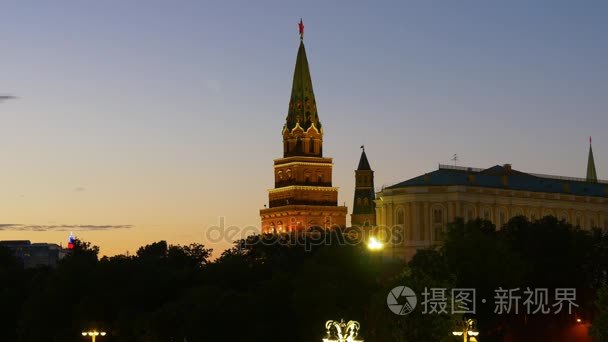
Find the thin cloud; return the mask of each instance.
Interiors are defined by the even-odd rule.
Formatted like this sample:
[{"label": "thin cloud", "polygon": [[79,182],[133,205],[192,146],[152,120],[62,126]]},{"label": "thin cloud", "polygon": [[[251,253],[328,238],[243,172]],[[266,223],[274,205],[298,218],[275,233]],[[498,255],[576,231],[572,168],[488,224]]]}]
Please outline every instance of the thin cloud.
[{"label": "thin cloud", "polygon": [[0,95],[0,102],[1,102],[6,100],[17,99],[17,97],[12,95]]},{"label": "thin cloud", "polygon": [[73,190],[77,192],[82,192],[86,190],[86,188],[82,187],[77,187]]},{"label": "thin cloud", "polygon": [[68,231],[102,231],[122,229],[128,229],[133,228],[133,225],[36,225],[14,224],[0,224],[0,231]]}]

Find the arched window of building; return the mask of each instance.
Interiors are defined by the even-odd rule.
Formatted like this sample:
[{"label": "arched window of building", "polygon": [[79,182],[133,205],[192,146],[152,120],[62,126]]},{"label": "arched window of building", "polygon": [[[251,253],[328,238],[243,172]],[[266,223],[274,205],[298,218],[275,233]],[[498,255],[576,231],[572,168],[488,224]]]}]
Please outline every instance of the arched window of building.
[{"label": "arched window of building", "polygon": [[433,212],[433,223],[436,224],[438,223],[442,223],[442,213],[441,209],[434,209]]},{"label": "arched window of building", "polygon": [[363,200],[363,204],[364,206],[368,206],[369,205],[369,201],[367,197],[366,196]]},{"label": "arched window of building", "polygon": [[568,215],[569,214],[565,211],[561,211],[559,218],[559,220],[562,220],[566,222],[569,222]]},{"label": "arched window of building", "polygon": [[405,230],[404,232],[405,221],[405,217],[403,208],[398,208],[395,213],[395,226],[393,232],[393,236],[392,238],[393,244],[398,244],[402,243],[405,239],[404,238]]},{"label": "arched window of building", "polygon": [[499,210],[498,224],[500,227],[504,226],[507,222],[508,221],[508,217],[506,208],[502,207]]},{"label": "arched window of building", "polygon": [[357,198],[356,201],[357,205],[361,205],[362,203],[361,198]]},{"label": "arched window of building", "polygon": [[475,219],[476,218],[475,209],[472,205],[467,205],[465,208],[465,221],[470,221]]},{"label": "arched window of building", "polygon": [[444,212],[443,208],[439,207],[433,207],[432,211],[433,233],[433,237],[435,241],[439,241],[443,240],[445,232],[445,219]]},{"label": "arched window of building", "polygon": [[537,220],[538,218],[538,213],[537,209],[531,209],[530,212],[530,220]]},{"label": "arched window of building", "polygon": [[483,211],[483,219],[486,220],[491,221],[491,209],[486,207]]},{"label": "arched window of building", "polygon": [[582,215],[580,213],[576,213],[575,224],[575,226],[580,227],[582,227]]}]

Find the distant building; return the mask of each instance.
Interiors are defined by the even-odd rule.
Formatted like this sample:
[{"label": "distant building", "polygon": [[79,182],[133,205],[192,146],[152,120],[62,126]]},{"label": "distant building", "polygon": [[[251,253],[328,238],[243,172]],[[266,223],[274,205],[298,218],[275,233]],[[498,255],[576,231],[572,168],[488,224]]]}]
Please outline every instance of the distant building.
[{"label": "distant building", "polygon": [[351,225],[359,227],[375,226],[376,222],[375,203],[374,176],[374,172],[371,167],[366,155],[364,146],[361,146],[362,151],[357,170],[355,170],[355,187],[353,203],[353,210],[351,216]]},{"label": "distant building", "polygon": [[384,250],[398,258],[411,259],[418,249],[431,247],[441,244],[447,224],[459,216],[467,220],[478,218],[489,220],[500,227],[513,217],[521,215],[533,220],[550,215],[587,230],[595,227],[608,229],[608,181],[597,180],[592,150],[590,146],[586,178],[577,178],[534,174],[518,171],[512,168],[510,164],[483,169],[456,166],[442,165],[436,170],[382,189],[376,196],[376,211],[377,225],[403,233],[404,239],[398,244]]},{"label": "distant building", "polygon": [[306,229],[310,227],[332,228],[333,227],[345,227],[347,210],[346,206],[338,206],[338,188],[332,186],[332,158],[323,157],[323,129],[318,115],[311,77],[303,40],[303,25],[301,25],[301,38],[294,72],[292,88],[287,117],[282,131],[283,141],[283,158],[274,160],[274,189],[269,190],[269,207],[260,210],[262,233],[278,233]]},{"label": "distant building", "polygon": [[28,240],[14,240],[12,241],[0,241],[0,247],[5,247],[12,251],[15,257],[20,260],[25,268],[30,268],[40,266],[48,266],[53,267],[65,256],[67,251],[60,246],[60,245],[48,243],[32,243]]}]

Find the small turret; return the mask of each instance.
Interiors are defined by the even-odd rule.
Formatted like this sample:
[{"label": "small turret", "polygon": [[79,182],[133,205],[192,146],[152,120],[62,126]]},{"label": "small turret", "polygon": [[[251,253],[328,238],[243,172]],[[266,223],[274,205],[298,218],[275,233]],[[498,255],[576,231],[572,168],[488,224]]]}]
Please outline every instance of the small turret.
[{"label": "small turret", "polygon": [[360,159],[355,175],[356,180],[353,207],[353,212],[351,216],[351,222],[352,226],[374,226],[376,222],[375,217],[375,208],[374,171],[372,170],[365,152],[364,146],[361,146],[362,151]]},{"label": "small turret", "polygon": [[589,147],[588,160],[587,169],[586,180],[589,182],[597,182],[597,175],[594,160],[592,148],[592,139],[593,138],[589,137]]}]

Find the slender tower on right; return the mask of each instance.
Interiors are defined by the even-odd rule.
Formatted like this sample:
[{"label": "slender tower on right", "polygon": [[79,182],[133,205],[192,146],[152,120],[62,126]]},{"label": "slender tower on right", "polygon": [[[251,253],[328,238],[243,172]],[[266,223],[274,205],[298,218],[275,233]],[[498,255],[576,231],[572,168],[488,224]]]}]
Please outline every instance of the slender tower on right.
[{"label": "slender tower on right", "polygon": [[351,225],[354,227],[375,226],[376,222],[375,206],[374,171],[372,170],[366,155],[364,146],[361,146],[362,151],[360,159],[355,175],[356,180],[353,207],[353,211],[351,217]]},{"label": "slender tower on right", "polygon": [[593,138],[589,137],[589,147],[588,160],[587,169],[586,180],[589,182],[597,182],[597,175],[594,160],[592,148],[592,139]]}]

